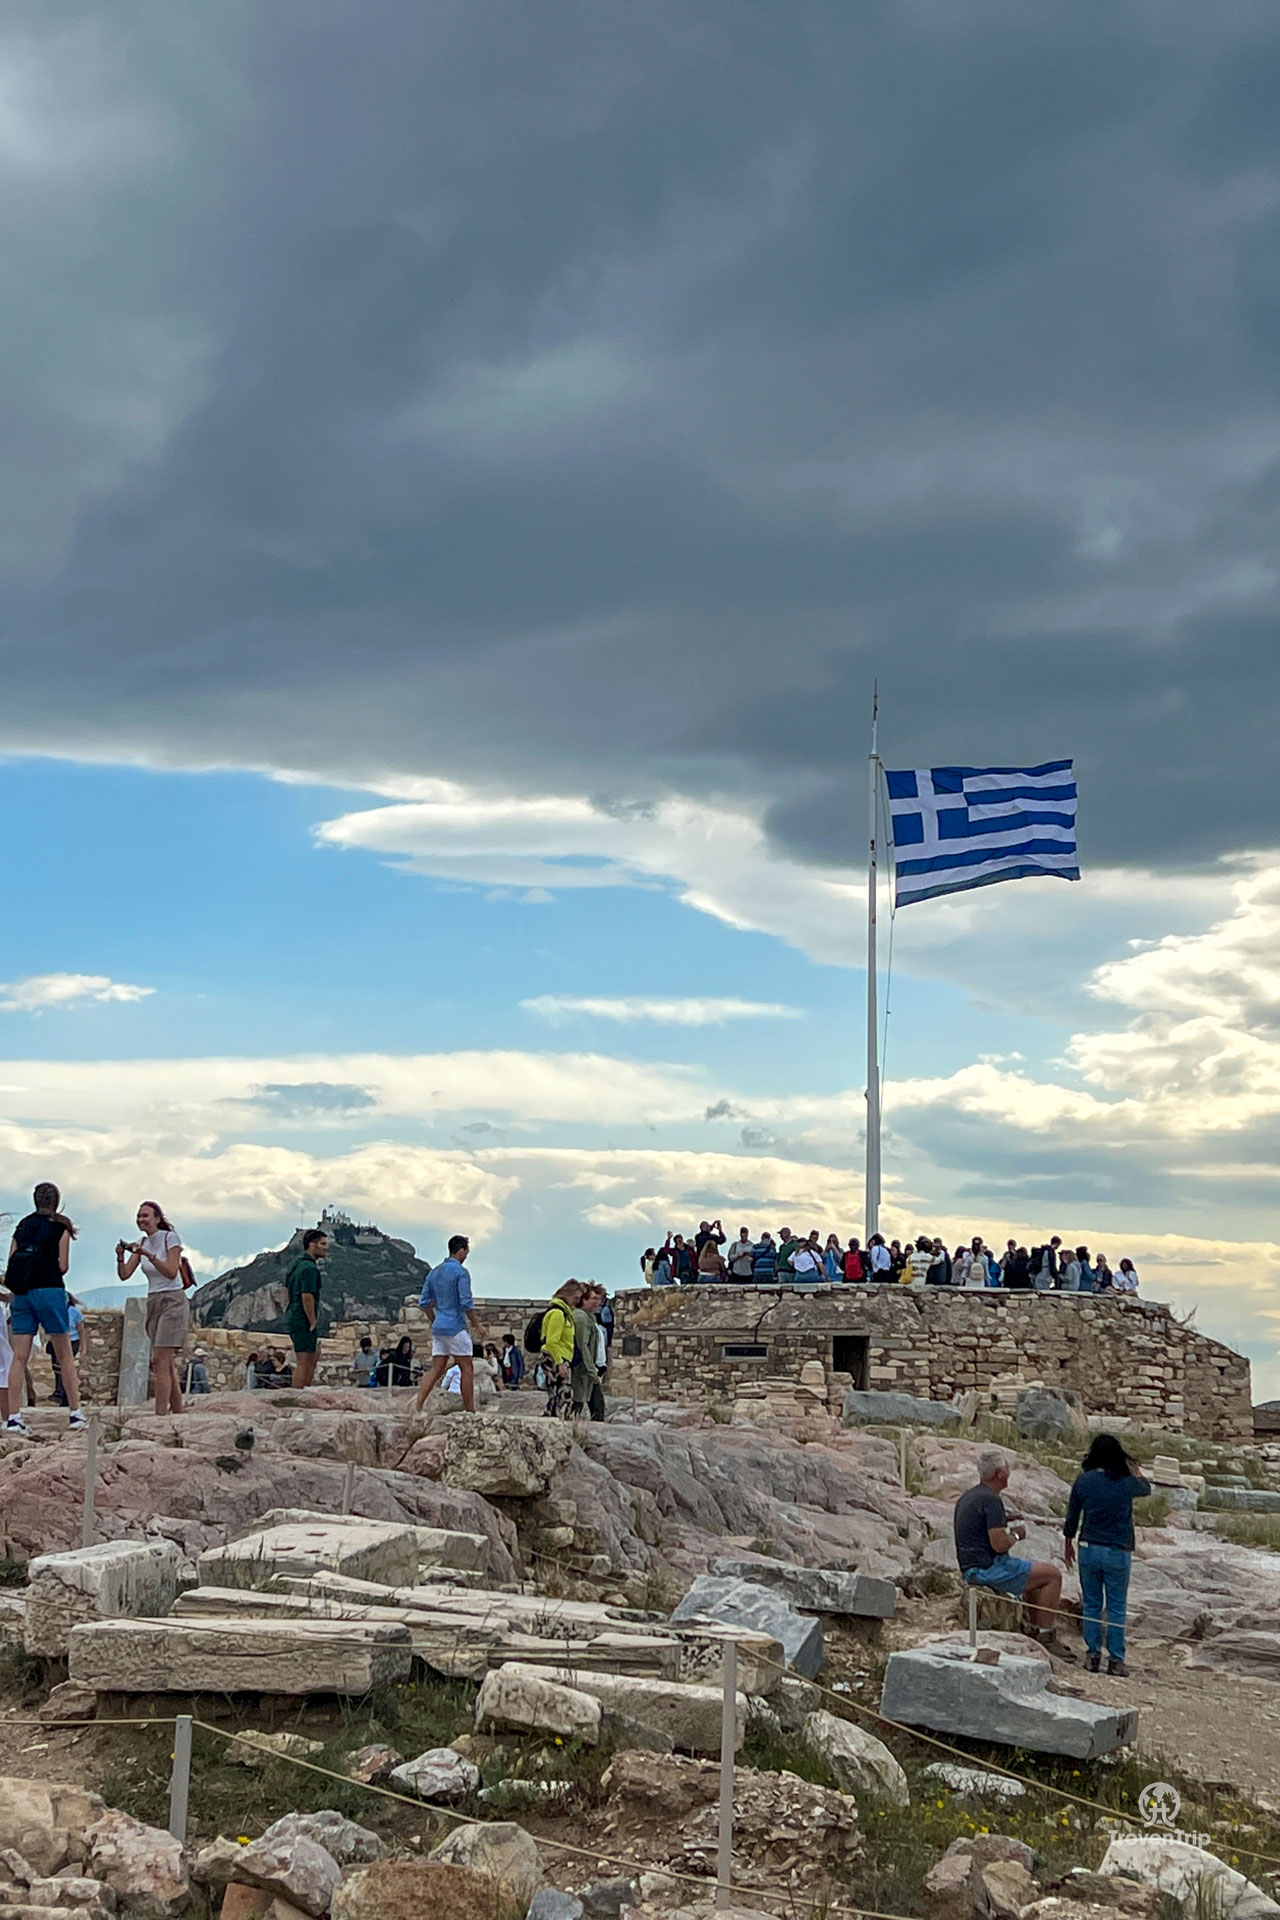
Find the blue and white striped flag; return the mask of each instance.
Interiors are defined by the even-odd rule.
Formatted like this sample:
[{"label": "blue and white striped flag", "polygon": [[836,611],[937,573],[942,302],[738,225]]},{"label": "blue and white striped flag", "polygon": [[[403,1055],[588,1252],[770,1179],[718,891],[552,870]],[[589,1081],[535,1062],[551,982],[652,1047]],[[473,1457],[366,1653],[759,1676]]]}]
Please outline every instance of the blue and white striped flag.
[{"label": "blue and white striped flag", "polygon": [[954,767],[909,771],[886,771],[895,855],[896,906],[1029,875],[1050,875],[1069,880],[1079,880],[1076,829],[1077,790],[1069,759],[1029,768],[978,769]]}]

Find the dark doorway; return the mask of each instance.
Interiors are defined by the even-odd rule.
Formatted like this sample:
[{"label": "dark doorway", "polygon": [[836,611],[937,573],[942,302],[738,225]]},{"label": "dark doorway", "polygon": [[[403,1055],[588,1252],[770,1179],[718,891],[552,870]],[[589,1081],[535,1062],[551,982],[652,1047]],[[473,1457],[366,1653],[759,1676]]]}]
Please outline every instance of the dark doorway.
[{"label": "dark doorway", "polygon": [[835,1336],[832,1345],[832,1366],[835,1371],[847,1373],[851,1376],[853,1389],[864,1392],[868,1387],[869,1368],[869,1336]]}]

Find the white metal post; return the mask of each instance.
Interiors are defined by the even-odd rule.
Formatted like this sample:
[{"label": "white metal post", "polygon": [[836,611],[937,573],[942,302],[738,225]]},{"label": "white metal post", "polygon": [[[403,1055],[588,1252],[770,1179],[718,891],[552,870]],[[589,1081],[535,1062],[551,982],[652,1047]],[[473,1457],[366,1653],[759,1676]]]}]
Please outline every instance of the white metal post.
[{"label": "white metal post", "polygon": [[352,1510],[354,1496],[356,1463],[352,1460],[348,1460],[345,1467],[341,1511],[343,1515],[349,1515]]},{"label": "white metal post", "polygon": [[878,842],[877,837],[879,789],[878,726],[878,692],[873,703],[872,747],[869,759],[869,849],[868,894],[866,1075],[866,1157],[865,1236],[868,1240],[878,1229],[881,1182],[881,1096],[878,1050],[877,973]]},{"label": "white metal post", "polygon": [[908,1479],[908,1460],[909,1432],[905,1427],[899,1430],[899,1459],[900,1483],[903,1489],[907,1489]]},{"label": "white metal post", "polygon": [[96,1523],[97,1423],[96,1413],[89,1411],[86,1433],[85,1475],[82,1514],[82,1547],[93,1546]]},{"label": "white metal post", "polygon": [[716,1908],[726,1910],[732,1907],[732,1866],[734,1787],[737,1739],[737,1640],[729,1639],[723,1643],[723,1696]]},{"label": "white metal post", "polygon": [[969,1644],[971,1649],[976,1650],[978,1645],[977,1610],[977,1592],[975,1587],[969,1585],[968,1592],[968,1620]]},{"label": "white metal post", "polygon": [[191,1764],[193,1720],[191,1714],[180,1714],[175,1718],[170,1794],[168,1831],[182,1844],[186,1844]]}]

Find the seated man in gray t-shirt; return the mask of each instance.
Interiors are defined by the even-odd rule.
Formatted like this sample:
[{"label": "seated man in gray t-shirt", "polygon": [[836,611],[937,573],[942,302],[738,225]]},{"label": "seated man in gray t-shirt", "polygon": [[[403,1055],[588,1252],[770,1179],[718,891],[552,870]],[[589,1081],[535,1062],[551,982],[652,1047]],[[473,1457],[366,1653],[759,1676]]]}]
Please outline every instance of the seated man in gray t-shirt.
[{"label": "seated man in gray t-shirt", "polygon": [[1057,1566],[1014,1556],[1012,1546],[1026,1538],[1026,1526],[1009,1520],[1002,1497],[1009,1480],[1009,1466],[1004,1454],[992,1450],[981,1455],[977,1463],[979,1481],[956,1502],[953,1519],[958,1566],[966,1584],[1026,1600],[1026,1632],[1056,1652],[1068,1652],[1053,1637],[1053,1620],[1061,1604],[1062,1572]]}]

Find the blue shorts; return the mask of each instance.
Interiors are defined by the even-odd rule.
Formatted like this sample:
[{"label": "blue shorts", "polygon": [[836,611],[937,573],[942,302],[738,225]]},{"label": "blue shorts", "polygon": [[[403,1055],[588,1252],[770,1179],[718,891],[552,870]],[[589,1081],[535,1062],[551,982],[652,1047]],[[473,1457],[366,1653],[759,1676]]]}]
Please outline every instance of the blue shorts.
[{"label": "blue shorts", "polygon": [[68,1296],[64,1288],[39,1288],[23,1294],[13,1296],[10,1308],[11,1333],[21,1336],[34,1336],[41,1330],[51,1335],[71,1334]]},{"label": "blue shorts", "polygon": [[1021,1597],[1034,1563],[1005,1553],[997,1556],[989,1568],[971,1568],[964,1571],[963,1578],[967,1585],[977,1586],[1015,1597]]}]

